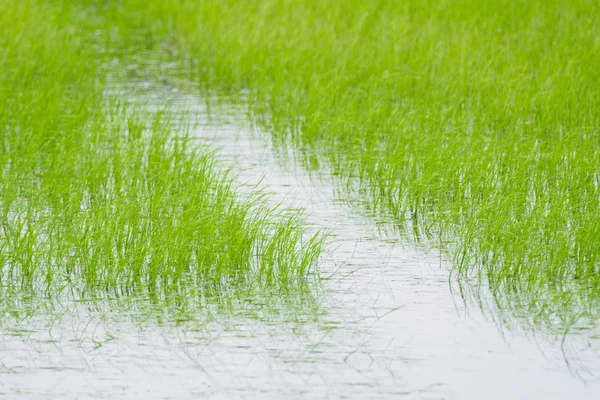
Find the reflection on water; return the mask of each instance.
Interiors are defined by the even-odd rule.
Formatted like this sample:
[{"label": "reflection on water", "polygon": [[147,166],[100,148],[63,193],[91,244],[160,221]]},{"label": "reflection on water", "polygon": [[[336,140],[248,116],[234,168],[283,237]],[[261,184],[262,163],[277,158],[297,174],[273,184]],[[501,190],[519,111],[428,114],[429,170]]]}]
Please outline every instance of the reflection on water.
[{"label": "reflection on water", "polygon": [[448,277],[448,264],[436,254],[423,254],[391,234],[384,234],[347,199],[339,199],[326,177],[312,178],[296,169],[280,167],[268,146],[248,130],[222,120],[207,119],[203,108],[194,98],[152,88],[148,94],[149,104],[191,108],[198,123],[198,141],[216,147],[224,166],[235,166],[239,184],[264,187],[271,200],[287,208],[302,208],[313,227],[329,232],[327,249],[320,266],[324,276],[325,295],[319,296],[321,316],[312,316],[311,311],[285,312],[259,311],[249,313],[247,309],[235,308],[228,316],[199,309],[201,323],[173,323],[137,325],[128,318],[99,318],[76,305],[59,320],[38,317],[25,323],[4,326],[0,343],[0,394],[22,399],[87,398],[136,399],[159,398],[189,398],[209,395],[216,398],[300,398],[326,398],[501,399],[524,398],[557,399],[569,398],[594,399],[600,395],[600,360],[589,336],[567,336],[561,347],[551,338],[528,336],[516,328],[506,331],[494,321],[492,306],[482,305],[487,315],[475,308],[466,308]]}]

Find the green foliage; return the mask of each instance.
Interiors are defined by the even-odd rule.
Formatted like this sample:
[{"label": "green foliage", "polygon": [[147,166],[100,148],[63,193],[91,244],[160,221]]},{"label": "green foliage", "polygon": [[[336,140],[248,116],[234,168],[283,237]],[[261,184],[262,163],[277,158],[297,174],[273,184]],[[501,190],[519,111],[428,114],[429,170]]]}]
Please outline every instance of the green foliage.
[{"label": "green foliage", "polygon": [[[0,286],[4,304],[24,293],[56,299],[65,295],[76,298],[138,296],[181,301],[187,296],[213,297],[272,292],[282,294],[305,290],[320,252],[320,240],[317,236],[304,245],[301,221],[295,217],[285,217],[262,199],[259,192],[242,198],[232,187],[230,178],[216,167],[208,151],[191,142],[185,127],[173,124],[169,113],[122,106],[119,97],[107,95],[105,77],[107,70],[105,57],[98,49],[103,36],[84,21],[76,3],[10,0],[2,3],[0,23]],[[114,53],[122,50],[107,48]]]},{"label": "green foliage", "polygon": [[145,32],[148,49],[169,49],[190,68],[191,74],[206,89],[234,95],[247,90],[256,117],[271,125],[274,136],[286,144],[290,135],[295,146],[310,156],[345,177],[360,176],[374,207],[421,232],[443,237],[460,273],[486,279],[499,303],[540,317],[572,322],[583,316],[596,320],[600,290],[600,257],[599,178],[600,59],[599,2],[584,0],[485,1],[481,0],[394,1],[206,0],[123,0],[104,10],[110,25]]}]

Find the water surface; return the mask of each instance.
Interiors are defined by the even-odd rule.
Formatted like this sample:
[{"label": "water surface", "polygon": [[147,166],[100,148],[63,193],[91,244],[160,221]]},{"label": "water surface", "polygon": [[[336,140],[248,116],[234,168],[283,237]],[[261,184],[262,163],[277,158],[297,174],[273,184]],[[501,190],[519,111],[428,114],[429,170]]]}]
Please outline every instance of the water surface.
[{"label": "water surface", "polygon": [[[2,327],[0,342],[0,396],[13,399],[100,399],[274,398],[533,399],[597,399],[600,395],[600,350],[590,334],[567,336],[563,343],[555,337],[524,332],[516,325],[509,328],[498,321],[493,304],[465,305],[454,282],[449,281],[449,265],[437,252],[420,250],[393,233],[384,233],[364,212],[359,199],[341,198],[328,176],[311,176],[299,168],[281,166],[264,136],[248,128],[241,118],[210,118],[201,100],[166,88],[140,85],[119,90],[143,92],[151,109],[168,105],[173,113],[186,109],[185,118],[194,118],[198,144],[214,147],[223,166],[235,169],[237,182],[243,187],[262,187],[273,202],[287,208],[302,210],[313,230],[322,230],[328,233],[326,250],[319,267],[324,279],[324,293],[315,294],[318,307],[299,307],[296,312],[248,307],[232,308],[231,313],[221,314],[204,309],[198,310],[199,323],[135,323],[126,315],[107,318],[74,303],[61,319],[37,317],[22,323]],[[231,108],[232,115],[241,115],[240,109]]]}]

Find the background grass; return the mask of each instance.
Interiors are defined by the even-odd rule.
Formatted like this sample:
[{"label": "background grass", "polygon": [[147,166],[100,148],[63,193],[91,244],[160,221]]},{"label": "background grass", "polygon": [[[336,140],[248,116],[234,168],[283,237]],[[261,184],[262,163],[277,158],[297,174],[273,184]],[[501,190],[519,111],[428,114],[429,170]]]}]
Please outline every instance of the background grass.
[{"label": "background grass", "polygon": [[248,97],[255,117],[270,127],[275,139],[282,145],[291,144],[305,154],[310,168],[327,169],[343,177],[360,177],[373,209],[392,214],[399,223],[424,238],[440,238],[462,275],[485,279],[501,307],[560,326],[596,321],[600,291],[599,150],[600,59],[599,2],[584,0],[527,0],[346,1],[252,0],[245,1],[125,0],[95,4],[111,27],[144,35],[146,49],[168,51],[185,66],[187,75],[208,91]]},{"label": "background grass", "polygon": [[123,106],[118,97],[107,95],[107,59],[124,52],[97,28],[97,20],[87,19],[77,2],[25,0],[2,2],[0,17],[0,234],[0,285],[4,306],[19,306],[23,295],[50,301],[64,298],[87,299],[96,297],[117,298],[128,295],[150,298],[161,303],[172,300],[180,302],[191,296],[202,299],[272,293],[279,295],[306,291],[320,250],[320,239],[303,239],[301,221],[296,217],[285,217],[257,193],[241,197],[233,187],[229,177],[218,169],[207,149],[192,145],[185,126],[173,125],[171,114],[160,110],[152,112]]}]

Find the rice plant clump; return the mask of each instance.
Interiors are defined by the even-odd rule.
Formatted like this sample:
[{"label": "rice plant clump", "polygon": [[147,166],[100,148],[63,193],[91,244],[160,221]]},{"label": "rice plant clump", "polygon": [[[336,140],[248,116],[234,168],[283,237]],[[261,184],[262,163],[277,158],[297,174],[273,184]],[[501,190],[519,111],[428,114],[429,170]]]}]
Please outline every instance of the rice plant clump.
[{"label": "rice plant clump", "polygon": [[230,178],[218,169],[208,151],[191,142],[185,130],[171,123],[169,114],[125,108],[117,97],[106,98],[103,60],[91,44],[97,32],[86,30],[75,12],[78,8],[68,2],[26,1],[4,1],[0,18],[0,283],[4,303],[23,293],[55,299],[65,296],[80,298],[99,296],[112,298],[135,294],[166,300],[190,295],[206,297],[240,293],[266,292],[287,293],[306,288],[320,250],[320,240],[316,237],[303,243],[303,229],[297,217],[285,217],[262,199],[259,193],[242,198],[232,186]]}]

